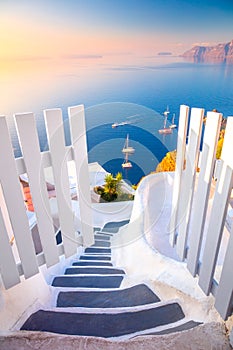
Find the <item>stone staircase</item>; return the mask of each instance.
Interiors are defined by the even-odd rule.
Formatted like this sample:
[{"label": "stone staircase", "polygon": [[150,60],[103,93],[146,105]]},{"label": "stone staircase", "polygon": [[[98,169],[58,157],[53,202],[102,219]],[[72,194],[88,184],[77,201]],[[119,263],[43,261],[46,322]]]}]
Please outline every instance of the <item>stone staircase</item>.
[{"label": "stone staircase", "polygon": [[72,266],[67,267],[63,275],[55,277],[52,282],[56,299],[56,305],[48,309],[39,310],[31,315],[22,326],[21,330],[49,332],[68,335],[90,336],[113,339],[129,339],[141,335],[155,335],[171,333],[189,329],[199,325],[200,323],[186,318],[181,306],[177,301],[163,301],[145,284],[140,284],[125,288],[121,288],[121,284],[125,276],[125,270],[113,266],[111,259],[111,237],[118,231],[119,227],[127,223],[126,221],[119,223],[109,223],[100,231],[95,229],[95,242],[93,246],[85,249],[84,254],[72,262]]}]

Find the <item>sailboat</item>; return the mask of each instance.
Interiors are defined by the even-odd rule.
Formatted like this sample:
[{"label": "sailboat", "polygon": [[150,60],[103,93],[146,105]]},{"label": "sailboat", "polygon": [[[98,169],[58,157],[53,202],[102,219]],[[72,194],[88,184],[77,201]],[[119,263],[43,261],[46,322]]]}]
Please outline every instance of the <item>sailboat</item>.
[{"label": "sailboat", "polygon": [[128,153],[125,153],[125,158],[123,164],[122,162],[122,167],[125,168],[132,168],[132,164],[128,159]]},{"label": "sailboat", "polygon": [[132,164],[131,163],[128,159],[129,154],[133,154],[135,151],[135,149],[131,146],[129,146],[129,134],[127,134],[127,135],[124,146],[122,150],[122,151],[125,155],[124,162],[122,163],[122,167],[125,168],[132,168]]},{"label": "sailboat", "polygon": [[172,129],[177,128],[177,125],[175,123],[175,114],[174,112],[172,119],[172,124],[169,126],[171,130]]},{"label": "sailboat", "polygon": [[167,109],[168,110],[164,111],[163,115],[164,113],[164,124],[163,129],[159,129],[158,132],[161,134],[170,134],[172,133],[172,129],[170,127],[166,127],[166,125],[169,112],[170,114],[169,108],[167,105]]},{"label": "sailboat", "polygon": [[131,146],[129,146],[129,134],[127,134],[127,135],[124,146],[122,150],[123,153],[126,153],[131,154],[135,152],[135,149]]},{"label": "sailboat", "polygon": [[163,116],[168,116],[169,112],[170,114],[169,107],[167,104],[167,109],[165,110],[163,114],[165,115]]}]

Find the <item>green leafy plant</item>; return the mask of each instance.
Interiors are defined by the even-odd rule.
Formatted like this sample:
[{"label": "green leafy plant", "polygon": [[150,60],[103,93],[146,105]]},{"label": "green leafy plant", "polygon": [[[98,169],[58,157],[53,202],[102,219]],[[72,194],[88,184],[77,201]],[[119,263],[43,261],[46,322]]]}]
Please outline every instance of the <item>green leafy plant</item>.
[{"label": "green leafy plant", "polygon": [[122,175],[119,171],[115,176],[115,177],[111,174],[106,175],[105,180],[105,182],[103,186],[96,186],[94,189],[95,192],[101,196],[101,202],[123,201],[133,200],[134,199],[134,195],[129,193],[126,193],[122,192]]},{"label": "green leafy plant", "polygon": [[111,174],[107,174],[105,178],[105,183],[103,186],[99,186],[95,188],[96,193],[100,194],[101,198],[105,201],[110,202],[116,200],[121,191],[121,187],[122,175],[121,173],[117,173],[115,177]]}]

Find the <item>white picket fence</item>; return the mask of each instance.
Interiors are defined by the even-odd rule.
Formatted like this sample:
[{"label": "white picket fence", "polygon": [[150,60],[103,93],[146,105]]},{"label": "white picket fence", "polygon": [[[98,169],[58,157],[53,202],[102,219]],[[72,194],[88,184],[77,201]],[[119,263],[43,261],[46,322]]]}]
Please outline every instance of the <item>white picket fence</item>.
[{"label": "white picket fence", "polygon": [[[83,246],[90,246],[94,241],[87,151],[84,106],[70,107],[68,111],[71,136],[71,146],[65,146],[62,112],[58,109],[46,110],[44,114],[49,149],[46,153],[40,151],[35,119],[32,113],[14,115],[23,157],[15,160],[6,118],[0,116],[0,265],[0,271],[3,283],[6,289],[20,283],[20,275],[28,278],[38,273],[38,267],[43,264],[51,266],[59,262],[59,256],[63,254],[68,257],[76,253],[79,242],[76,235],[74,217],[70,195],[70,186],[67,162],[71,160],[75,161],[77,192],[81,222],[82,242]],[[181,105],[178,134],[177,153],[177,161],[173,187],[172,212],[170,223],[170,240],[182,260],[186,260],[188,269],[193,276],[199,275],[199,284],[206,294],[213,293],[215,297],[215,306],[224,319],[232,313],[233,293],[232,264],[233,246],[233,234],[230,235],[219,282],[218,284],[214,278],[230,194],[233,184],[233,117],[228,117],[219,173],[217,181],[209,220],[208,221],[210,187],[214,171],[216,148],[222,117],[220,113],[208,112],[203,141],[203,145],[200,159],[200,147],[204,109],[192,108],[189,124],[189,108]],[[27,174],[32,195],[39,235],[43,251],[36,255],[19,178],[23,173]],[[62,244],[56,245],[54,226],[47,189],[45,171],[48,167],[52,168],[55,185],[59,220],[62,237]],[[20,261],[17,262],[9,240],[10,236],[9,231],[13,232]],[[209,224],[204,237],[207,220]],[[197,176],[197,165],[201,168]]]},{"label": "white picket fence", "polygon": [[[222,117],[221,113],[208,112],[203,139],[202,151],[200,154],[200,145],[203,123],[204,109],[192,108],[188,130],[189,107],[181,105],[177,147],[177,158],[173,192],[172,213],[170,224],[170,242],[176,246],[176,251],[181,259],[187,261],[187,267],[193,276],[199,275],[199,285],[207,296],[211,292],[215,297],[215,306],[221,315],[225,319],[232,314],[233,302],[233,279],[232,275],[233,253],[233,235],[232,228],[227,244],[226,252],[221,271],[219,282],[215,280],[216,263],[220,249],[229,201],[233,185],[233,117],[228,117],[221,157],[221,164],[216,184],[211,208],[209,208],[210,189],[214,171],[216,149]],[[199,165],[200,171],[196,172]]]},{"label": "white picket fence", "polygon": [[[89,180],[84,106],[71,107],[68,111],[71,136],[71,146],[67,147],[65,143],[62,113],[60,109],[44,110],[44,116],[49,147],[49,151],[41,153],[35,119],[32,113],[15,115],[15,122],[23,156],[15,160],[6,118],[4,116],[0,117],[0,200],[0,272],[5,288],[9,288],[20,282],[21,274],[26,278],[30,277],[38,273],[38,266],[45,264],[49,267],[59,262],[59,256],[63,254],[67,257],[71,256],[77,252],[78,241],[75,229],[75,221],[70,194],[70,186],[67,166],[67,162],[71,160],[75,161],[77,193],[80,215],[82,238],[82,245],[87,246],[93,244],[94,240],[91,203],[90,186]],[[36,255],[20,182],[19,175],[26,173],[28,177],[42,249],[41,253]],[[62,244],[56,245],[55,232],[48,195],[44,168],[52,167],[56,194],[59,221],[62,238]],[[9,241],[9,232],[13,232],[19,260],[18,262]]]}]

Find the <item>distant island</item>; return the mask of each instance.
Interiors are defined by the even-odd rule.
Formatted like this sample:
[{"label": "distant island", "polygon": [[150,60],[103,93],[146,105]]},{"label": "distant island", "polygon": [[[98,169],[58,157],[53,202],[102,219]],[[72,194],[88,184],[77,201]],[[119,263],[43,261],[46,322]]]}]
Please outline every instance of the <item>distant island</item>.
[{"label": "distant island", "polygon": [[231,42],[225,43],[221,43],[214,46],[195,46],[181,55],[181,57],[194,60],[196,62],[208,62],[229,63],[233,63],[233,40],[229,41]]},{"label": "distant island", "polygon": [[168,56],[173,54],[170,52],[160,52],[156,55],[163,56]]}]

